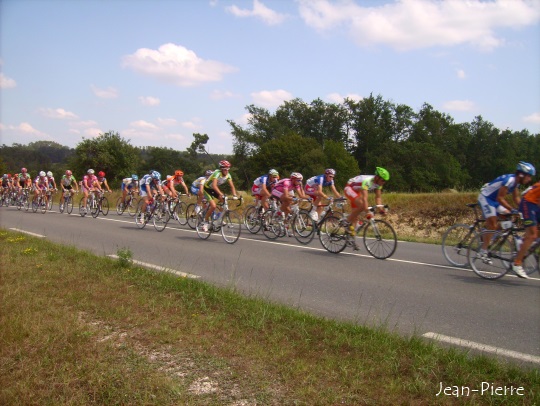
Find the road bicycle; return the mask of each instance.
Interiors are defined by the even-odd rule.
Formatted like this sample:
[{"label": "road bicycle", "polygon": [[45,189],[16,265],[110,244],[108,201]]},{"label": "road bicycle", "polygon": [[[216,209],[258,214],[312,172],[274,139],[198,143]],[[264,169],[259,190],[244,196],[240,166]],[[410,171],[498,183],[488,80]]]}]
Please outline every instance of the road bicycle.
[{"label": "road bicycle", "polygon": [[[313,220],[310,215],[302,211],[293,217],[292,222],[292,228],[293,234],[297,241],[303,244],[307,244],[311,242],[316,234],[318,235],[321,226],[327,217],[333,216],[341,218],[343,217],[343,208],[347,199],[343,197],[334,199],[332,197],[328,199],[328,204],[320,204],[319,206],[324,208],[318,220]],[[336,207],[334,211],[334,203]]]},{"label": "road bicycle", "polygon": [[46,193],[47,197],[47,210],[52,211],[54,194],[55,194],[56,190],[57,189],[47,189]]},{"label": "road bicycle", "polygon": [[29,193],[28,188],[23,188],[20,196],[17,196],[17,200],[16,206],[17,204],[17,210],[21,210],[23,208],[27,211],[29,210],[30,206]]},{"label": "road bicycle", "polygon": [[186,212],[188,207],[187,203],[181,200],[181,196],[188,196],[185,194],[178,194],[177,198],[173,198],[167,195],[166,203],[167,209],[168,207],[170,217],[175,219],[180,225],[185,225],[187,222]]},{"label": "road bicycle", "polygon": [[0,197],[1,201],[0,202],[0,206],[5,205],[6,207],[10,205],[12,193],[10,188],[6,187],[5,189],[4,187]]},{"label": "road bicycle", "polygon": [[117,199],[116,206],[116,211],[118,215],[122,215],[126,210],[131,217],[135,215],[137,207],[138,202],[135,196],[135,192],[133,190],[129,190],[126,196],[126,203],[123,202],[123,197],[121,196]]},{"label": "road bicycle", "polygon": [[313,227],[313,221],[309,215],[311,209],[306,209],[300,208],[300,202],[309,202],[311,206],[311,198],[305,199],[294,198],[293,203],[290,208],[290,212],[287,216],[278,209],[267,210],[263,215],[262,224],[262,230],[264,235],[269,239],[275,239],[281,237],[290,236],[289,231],[291,225],[295,221],[300,222],[299,218],[302,219],[304,231]]},{"label": "road bicycle", "polygon": [[85,208],[82,204],[84,197],[84,195],[81,199],[79,203],[79,213],[82,217],[86,216],[87,212],[89,211],[93,218],[97,218],[100,212],[105,216],[107,216],[109,209],[109,203],[107,197],[103,195],[106,193],[102,190],[98,190],[89,193],[87,200],[87,204]]},{"label": "road bicycle", "polygon": [[448,228],[443,235],[442,240],[442,248],[443,254],[447,261],[451,264],[458,267],[466,267],[469,265],[467,257],[467,252],[471,242],[482,230],[482,226],[485,221],[480,210],[478,203],[471,203],[465,205],[473,210],[475,219],[472,224],[467,224],[461,223],[455,224]]},{"label": "road bicycle", "polygon": [[[260,198],[257,197],[256,204],[252,205],[248,205],[245,209],[243,213],[244,224],[246,228],[250,233],[254,234],[258,233],[261,229],[263,222],[263,218],[265,211],[262,205]],[[271,196],[268,198],[269,210],[274,211],[278,210],[277,204],[279,200],[276,196]]]},{"label": "road bicycle", "polygon": [[[204,240],[208,239],[213,232],[220,232],[224,240],[229,244],[233,244],[239,239],[241,232],[243,220],[242,219],[242,215],[235,210],[243,203],[243,198],[235,196],[229,197],[225,196],[223,202],[218,203],[216,208],[212,214],[211,222],[205,223],[205,216],[209,208],[209,202],[197,215],[196,231],[199,237]],[[231,209],[229,206],[229,200],[234,200],[238,201],[237,205]]]},{"label": "road bicycle", "polygon": [[73,198],[70,190],[64,190],[63,193],[63,203],[62,200],[59,204],[59,212],[62,213],[65,211],[69,214],[71,214],[73,210]]},{"label": "road bicycle", "polygon": [[161,232],[165,229],[170,219],[170,213],[163,195],[159,195],[151,199],[150,199],[144,211],[142,209],[144,202],[142,198],[138,204],[135,216],[135,224],[139,229],[143,229],[150,220],[152,220],[155,230]]},{"label": "road bicycle", "polygon": [[201,209],[202,211],[204,206],[205,207],[207,203],[207,199],[203,199],[200,206],[199,206],[195,203],[190,203],[186,208],[185,213],[185,217],[187,225],[192,229],[196,229],[197,219],[197,215]]},{"label": "road bicycle", "polygon": [[388,205],[369,206],[368,211],[372,214],[371,218],[365,220],[358,223],[354,232],[349,231],[349,226],[345,220],[335,216],[329,216],[324,220],[319,229],[319,238],[321,243],[326,250],[332,253],[341,253],[348,245],[355,250],[359,250],[356,240],[356,235],[362,235],[363,242],[366,249],[372,256],[378,259],[385,259],[390,257],[395,253],[397,246],[397,237],[395,231],[391,225],[385,220],[377,219],[373,216],[378,208],[388,209]]},{"label": "road bicycle", "polygon": [[35,214],[38,210],[40,210],[42,214],[46,213],[48,206],[48,204],[46,198],[43,193],[39,193],[39,195],[38,196],[33,198],[32,201],[32,210]]},{"label": "road bicycle", "polygon": [[[507,273],[512,270],[512,264],[522,242],[524,228],[519,223],[519,215],[508,215],[508,220],[501,222],[502,229],[498,230],[485,230],[477,234],[469,246],[467,254],[469,263],[473,271],[479,276],[485,279],[492,280],[499,279]],[[538,270],[538,264],[540,241],[537,239],[528,250],[524,258],[522,265],[526,274],[529,275]],[[480,251],[485,237],[490,239],[486,252]]]}]

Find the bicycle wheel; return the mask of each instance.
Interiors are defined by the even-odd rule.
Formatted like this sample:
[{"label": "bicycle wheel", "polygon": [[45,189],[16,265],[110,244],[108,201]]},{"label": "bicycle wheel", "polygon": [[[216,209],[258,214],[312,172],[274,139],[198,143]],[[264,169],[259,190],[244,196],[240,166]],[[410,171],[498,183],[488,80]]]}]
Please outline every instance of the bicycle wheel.
[{"label": "bicycle wheel", "polygon": [[236,242],[239,238],[241,233],[242,222],[242,216],[236,212],[228,210],[222,215],[221,222],[221,233],[223,238],[227,243],[232,244]]},{"label": "bicycle wheel", "polygon": [[442,249],[445,259],[451,264],[458,267],[464,267],[468,266],[467,253],[469,244],[477,234],[473,227],[466,224],[455,224],[448,228],[444,234],[442,240]]},{"label": "bicycle wheel", "polygon": [[131,217],[135,216],[136,210],[138,205],[140,201],[140,199],[138,199],[131,197],[128,196],[126,204],[127,211],[128,213]]},{"label": "bicycle wheel", "polygon": [[[80,201],[79,202],[79,213],[81,217],[82,217],[86,216],[87,212],[86,208],[87,207],[83,206],[83,201],[84,197],[81,197]],[[88,198],[87,201],[88,203]]]},{"label": "bicycle wheel", "polygon": [[35,214],[36,213],[39,207],[40,203],[39,198],[37,199],[33,198],[35,199],[32,199],[32,210]]},{"label": "bicycle wheel", "polygon": [[134,218],[136,226],[141,229],[143,229],[146,225],[148,221],[149,213],[146,213],[146,208],[143,212],[142,207],[145,201],[141,200],[138,203]]},{"label": "bicycle wheel", "polygon": [[534,250],[536,251],[531,252],[529,251],[525,257],[522,265],[527,275],[530,275],[536,271],[540,272],[539,261],[539,249]]},{"label": "bicycle wheel", "polygon": [[291,222],[293,234],[297,241],[302,244],[308,244],[313,240],[315,233],[316,228],[315,223],[311,218],[307,210],[301,210],[292,218]]},{"label": "bicycle wheel", "polygon": [[65,198],[64,205],[64,210],[66,210],[68,214],[71,214],[73,210],[73,198],[70,196],[69,196]]},{"label": "bicycle wheel", "polygon": [[364,245],[368,252],[374,257],[378,259],[386,259],[393,255],[397,247],[397,236],[392,226],[384,220],[374,220],[374,222],[370,222],[364,226],[363,239]]},{"label": "bicycle wheel", "polygon": [[259,210],[255,205],[250,205],[245,208],[243,215],[244,223],[247,229],[250,233],[255,234],[259,232],[261,228],[262,224],[259,214]]},{"label": "bicycle wheel", "polygon": [[92,199],[89,204],[92,217],[95,218],[97,218],[100,212],[100,203],[96,200]]},{"label": "bicycle wheel", "polygon": [[176,205],[174,209],[174,216],[177,221],[180,225],[186,225],[188,221],[186,216],[187,210],[188,205],[184,202],[183,201],[179,201]]},{"label": "bicycle wheel", "polygon": [[42,199],[41,197],[40,202],[40,209],[42,214],[46,213],[48,209],[48,202],[46,203],[43,197]]},{"label": "bicycle wheel", "polygon": [[337,254],[343,251],[347,245],[346,230],[344,226],[340,224],[340,218],[333,216],[328,216],[321,224],[319,230],[319,239],[323,247],[329,252]]},{"label": "bicycle wheel", "polygon": [[101,213],[105,216],[107,216],[109,212],[109,203],[107,197],[103,197],[101,201],[100,208]]},{"label": "bicycle wheel", "polygon": [[196,231],[199,237],[200,238],[205,240],[208,239],[212,232],[212,224],[210,223],[206,223],[205,225],[204,218],[204,213],[199,213],[197,216],[196,227]]},{"label": "bicycle wheel", "polygon": [[[476,235],[469,246],[468,251],[468,261],[473,271],[479,276],[485,279],[494,280],[500,278],[506,274],[511,267],[513,257],[515,252],[514,248],[508,239],[503,236],[497,235],[489,246],[487,252],[484,257],[479,253],[482,246],[482,239],[486,232],[483,232]],[[494,232],[488,232],[491,237]]]},{"label": "bicycle wheel", "polygon": [[31,206],[31,204],[30,200],[28,196],[24,196],[23,198],[22,205],[24,207],[25,211],[29,211]]},{"label": "bicycle wheel", "polygon": [[280,219],[276,211],[268,210],[263,214],[262,221],[262,226],[263,234],[269,239],[276,239],[280,234],[280,222],[284,222],[282,218]]},{"label": "bicycle wheel", "polygon": [[53,196],[52,194],[48,197],[47,210],[52,211],[53,205]]},{"label": "bicycle wheel", "polygon": [[192,229],[196,229],[197,217],[197,213],[196,215],[195,210],[196,204],[192,203],[187,206],[185,213],[186,222],[188,226]]},{"label": "bicycle wheel", "polygon": [[116,206],[116,211],[118,215],[122,215],[124,213],[125,209],[124,202],[123,204],[123,199],[124,198],[120,197],[117,199]]},{"label": "bicycle wheel", "polygon": [[153,220],[153,224],[156,231],[161,232],[165,229],[170,218],[169,210],[164,203],[160,202],[154,210],[153,217],[152,215]]}]

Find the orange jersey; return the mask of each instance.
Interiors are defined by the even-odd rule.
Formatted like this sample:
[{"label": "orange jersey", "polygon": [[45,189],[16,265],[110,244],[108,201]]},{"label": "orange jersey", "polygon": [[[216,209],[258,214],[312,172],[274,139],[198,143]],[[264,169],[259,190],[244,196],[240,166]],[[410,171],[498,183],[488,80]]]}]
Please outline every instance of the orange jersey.
[{"label": "orange jersey", "polygon": [[539,205],[540,207],[540,182],[536,182],[523,196],[523,199],[528,202]]}]

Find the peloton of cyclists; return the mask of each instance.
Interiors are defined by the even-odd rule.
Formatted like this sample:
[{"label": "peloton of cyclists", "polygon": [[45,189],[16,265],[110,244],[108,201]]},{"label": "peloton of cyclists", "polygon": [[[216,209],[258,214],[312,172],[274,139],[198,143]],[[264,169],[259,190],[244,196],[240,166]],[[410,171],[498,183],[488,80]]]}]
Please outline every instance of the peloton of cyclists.
[{"label": "peloton of cyclists", "polygon": [[328,199],[328,196],[323,191],[323,187],[329,187],[336,198],[342,197],[337,190],[334,183],[334,179],[336,172],[334,169],[329,168],[325,170],[324,174],[311,177],[306,181],[305,190],[306,194],[313,199],[313,207],[310,213],[311,218],[315,221],[317,221],[321,213],[323,208],[319,203],[324,199]]}]

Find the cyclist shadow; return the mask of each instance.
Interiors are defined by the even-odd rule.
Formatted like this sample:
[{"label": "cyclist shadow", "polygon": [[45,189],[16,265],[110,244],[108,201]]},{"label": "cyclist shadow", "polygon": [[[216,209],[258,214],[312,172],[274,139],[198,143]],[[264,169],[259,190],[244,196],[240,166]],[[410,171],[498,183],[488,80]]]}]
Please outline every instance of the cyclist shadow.
[{"label": "cyclist shadow", "polygon": [[531,283],[532,281],[514,276],[509,274],[504,276],[499,279],[493,280],[483,279],[473,273],[472,274],[458,275],[455,274],[449,275],[455,279],[467,283],[477,285],[495,285],[498,287],[502,286],[507,287],[516,287],[514,286],[527,287],[537,289],[537,286],[535,284]]}]

